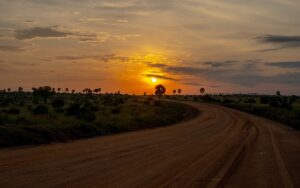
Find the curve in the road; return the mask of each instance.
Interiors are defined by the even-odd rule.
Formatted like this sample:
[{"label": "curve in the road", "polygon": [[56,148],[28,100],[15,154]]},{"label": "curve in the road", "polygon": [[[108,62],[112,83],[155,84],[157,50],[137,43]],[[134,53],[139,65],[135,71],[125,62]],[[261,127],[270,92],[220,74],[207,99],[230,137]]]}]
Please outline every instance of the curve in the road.
[{"label": "curve in the road", "polygon": [[0,150],[0,187],[136,187],[300,187],[300,138],[299,133],[277,123],[234,110],[214,105],[185,102],[201,111],[201,115],[192,120],[168,127],[121,134],[112,136],[107,136],[61,144],[24,148]]}]

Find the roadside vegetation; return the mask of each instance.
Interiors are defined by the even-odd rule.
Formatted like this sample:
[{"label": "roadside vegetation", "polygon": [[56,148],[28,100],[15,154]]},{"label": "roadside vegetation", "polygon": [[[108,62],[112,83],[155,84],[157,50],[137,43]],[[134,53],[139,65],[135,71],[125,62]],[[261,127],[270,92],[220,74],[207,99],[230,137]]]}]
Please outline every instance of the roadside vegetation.
[{"label": "roadside vegetation", "polygon": [[205,94],[205,89],[201,87],[200,91],[200,95],[180,95],[166,96],[169,98],[180,100],[188,100],[218,104],[256,115],[264,117],[287,125],[297,130],[300,130],[300,96],[286,96],[282,95],[279,91],[272,95],[243,94]]},{"label": "roadside vegetation", "polygon": [[32,92],[25,92],[20,87],[16,92],[9,89],[0,91],[0,147],[7,147],[23,145],[42,144],[54,142],[62,142],[82,138],[113,134],[124,132],[170,125],[177,122],[194,117],[198,111],[184,104],[163,101],[153,96],[139,96],[121,95],[120,93],[110,94],[101,94],[101,89],[84,89],[81,93],[77,93],[73,90],[59,88],[55,89],[45,85],[44,87],[32,88]]}]

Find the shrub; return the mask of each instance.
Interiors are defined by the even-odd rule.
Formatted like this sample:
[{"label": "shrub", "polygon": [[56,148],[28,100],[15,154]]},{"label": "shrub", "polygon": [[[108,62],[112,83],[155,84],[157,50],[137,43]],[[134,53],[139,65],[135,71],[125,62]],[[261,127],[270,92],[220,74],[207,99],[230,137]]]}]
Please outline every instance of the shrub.
[{"label": "shrub", "polygon": [[55,112],[58,113],[64,113],[64,109],[62,108],[54,108]]},{"label": "shrub", "polygon": [[62,98],[58,98],[52,101],[52,106],[55,108],[60,108],[64,107],[64,100]]},{"label": "shrub", "polygon": [[16,108],[12,108],[14,107],[11,108],[7,110],[5,110],[5,113],[10,114],[15,114],[13,115],[20,114],[20,110]]},{"label": "shrub", "polygon": [[119,114],[121,111],[119,107],[115,107],[117,108],[113,108],[111,111],[112,114]]},{"label": "shrub", "polygon": [[251,103],[252,104],[256,103],[256,100],[254,98],[250,98],[246,100],[246,103]]},{"label": "shrub", "polygon": [[38,105],[37,107],[33,109],[33,113],[36,115],[44,115],[48,114],[48,107],[45,105]]},{"label": "shrub", "polygon": [[224,99],[223,102],[224,104],[228,104],[236,102],[235,101],[231,99]]},{"label": "shrub", "polygon": [[66,110],[66,114],[69,115],[71,115],[76,116],[80,114],[80,104],[78,103],[72,103]]},{"label": "shrub", "polygon": [[155,100],[153,103],[154,106],[161,106],[162,105],[161,101]]},{"label": "shrub", "polygon": [[86,121],[91,122],[95,120],[96,120],[96,115],[92,112],[88,112],[86,111],[84,112],[77,117],[80,119],[82,119]]}]

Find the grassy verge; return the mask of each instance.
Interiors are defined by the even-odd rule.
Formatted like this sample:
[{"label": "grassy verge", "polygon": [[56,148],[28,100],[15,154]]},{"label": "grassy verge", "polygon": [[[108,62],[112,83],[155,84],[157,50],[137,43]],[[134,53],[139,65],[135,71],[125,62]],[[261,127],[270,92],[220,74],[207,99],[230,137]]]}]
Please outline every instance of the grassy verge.
[{"label": "grassy verge", "polygon": [[198,111],[186,105],[178,103],[163,101],[159,101],[151,97],[145,97],[118,95],[80,95],[62,94],[54,96],[46,102],[34,97],[28,94],[3,95],[0,99],[0,147],[8,147],[26,145],[44,144],[54,142],[64,142],[76,139],[106,135],[170,125],[180,121],[186,120],[196,116]]},{"label": "grassy verge", "polygon": [[231,95],[215,95],[193,96],[174,96],[168,97],[178,100],[183,100],[203,102],[212,103],[221,105],[232,108],[266,118],[285,124],[291,127],[296,130],[300,130],[300,99],[298,96],[266,95],[251,95],[235,94]]}]

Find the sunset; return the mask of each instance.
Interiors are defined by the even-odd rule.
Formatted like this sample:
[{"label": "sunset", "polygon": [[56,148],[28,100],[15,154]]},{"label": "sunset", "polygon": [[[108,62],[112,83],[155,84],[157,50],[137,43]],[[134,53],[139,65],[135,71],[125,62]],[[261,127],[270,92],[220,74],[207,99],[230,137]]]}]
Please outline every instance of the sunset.
[{"label": "sunset", "polygon": [[31,188],[38,187],[190,187],[300,187],[300,71],[300,0],[294,0],[78,0],[0,0],[0,188],[25,187]]},{"label": "sunset", "polygon": [[[244,1],[234,0],[222,1],[196,0],[182,1],[174,0],[165,2],[156,0],[142,1],[137,0],[109,1],[102,0],[76,1],[67,0],[57,1],[37,1],[33,0],[15,1],[1,0],[0,5],[1,13],[0,22],[0,67],[1,75],[0,84],[3,89],[8,87],[15,88],[22,86],[28,90],[33,86],[48,85],[55,87],[68,87],[80,90],[85,87],[96,87],[101,86],[105,92],[115,92],[120,89],[125,93],[137,93],[150,92],[152,88],[145,80],[149,77],[157,76],[161,82],[172,87],[181,86],[185,94],[193,94],[198,93],[198,87],[205,86],[210,93],[229,92],[258,93],[274,93],[277,89],[282,90],[287,94],[300,94],[299,48],[300,44],[299,39],[300,28],[299,24],[300,6],[297,0]],[[131,83],[136,83],[137,87],[131,88]]]}]

